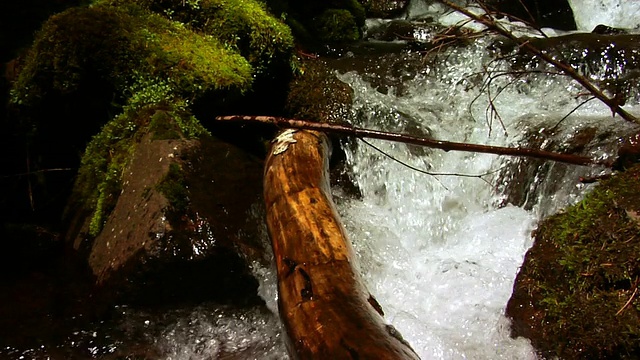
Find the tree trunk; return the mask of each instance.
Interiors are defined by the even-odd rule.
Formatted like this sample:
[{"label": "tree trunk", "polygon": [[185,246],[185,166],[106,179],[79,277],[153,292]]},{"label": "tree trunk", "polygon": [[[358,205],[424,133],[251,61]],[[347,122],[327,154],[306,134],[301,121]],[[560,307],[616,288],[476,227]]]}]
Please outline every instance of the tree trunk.
[{"label": "tree trunk", "polygon": [[285,130],[275,141],[266,162],[264,188],[267,211],[267,222],[277,265],[280,314],[289,337],[289,351],[292,356],[301,359],[418,359],[417,355],[392,326],[385,324],[381,307],[367,290],[354,266],[354,254],[331,199],[327,175],[329,146],[326,136],[318,132],[299,130]]}]

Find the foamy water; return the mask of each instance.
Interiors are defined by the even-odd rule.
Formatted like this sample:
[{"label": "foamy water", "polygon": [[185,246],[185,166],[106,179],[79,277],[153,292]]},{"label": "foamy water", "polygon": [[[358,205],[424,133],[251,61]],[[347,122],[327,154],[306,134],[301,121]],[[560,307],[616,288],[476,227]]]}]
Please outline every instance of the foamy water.
[{"label": "foamy water", "polygon": [[[531,232],[541,216],[578,200],[586,189],[575,182],[578,175],[597,174],[599,169],[574,167],[566,171],[567,178],[559,179],[538,173],[539,183],[556,182],[557,192],[540,200],[533,210],[503,204],[504,196],[498,190],[508,186],[497,183],[500,172],[510,160],[487,154],[417,150],[398,143],[371,141],[376,147],[410,165],[436,173],[454,173],[458,175],[430,176],[408,168],[361,142],[347,154],[352,175],[363,194],[362,199],[353,199],[334,189],[335,199],[357,253],[360,268],[369,290],[383,307],[387,321],[395,326],[423,359],[536,359],[528,340],[509,338],[509,322],[503,314],[525,252],[532,245]],[[529,127],[550,127],[582,102],[575,96],[583,90],[571,80],[539,76],[526,77],[505,88],[493,101],[500,118],[490,116],[486,91],[476,75],[488,66],[494,70],[507,69],[504,64],[490,62],[486,49],[490,40],[482,40],[472,46],[450,52],[443,62],[420,69],[399,96],[392,88],[386,95],[379,92],[353,71],[339,76],[354,89],[354,104],[351,122],[358,126],[378,129],[419,128],[439,139],[508,146],[518,144]],[[279,325],[272,322],[277,310],[275,271],[255,263],[254,272],[260,281],[260,292],[272,314],[265,317],[256,312],[245,313],[239,321],[232,315],[224,315],[225,330],[237,335],[230,344],[242,351],[242,332],[257,328],[270,334],[266,342],[257,341],[254,332],[247,336],[247,346],[259,352],[247,351],[247,358],[287,358],[281,339]],[[207,317],[191,315],[199,320],[197,324],[187,323],[170,327],[164,347],[172,359],[202,358],[205,352],[194,351],[192,332],[204,331],[218,338],[222,336]],[[582,126],[599,126],[602,133],[627,126],[612,118],[606,106],[594,101],[581,107],[564,121],[562,136],[569,138]],[[413,1],[410,15],[417,17],[425,13],[443,14],[443,8]],[[504,77],[493,82],[493,95],[511,80]],[[601,158],[607,150],[595,147],[590,155]],[[225,341],[204,344],[217,352]],[[615,1],[608,1],[605,7],[616,12]],[[585,17],[585,9],[581,8],[580,16]],[[579,1],[573,0],[574,12]],[[445,21],[452,22],[452,14]]]}]

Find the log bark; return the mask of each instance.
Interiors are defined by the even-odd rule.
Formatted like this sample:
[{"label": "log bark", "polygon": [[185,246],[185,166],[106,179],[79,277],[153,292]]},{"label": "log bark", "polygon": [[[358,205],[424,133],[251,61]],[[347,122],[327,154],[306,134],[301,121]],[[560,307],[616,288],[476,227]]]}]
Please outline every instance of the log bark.
[{"label": "log bark", "polygon": [[419,359],[415,353],[394,328],[384,322],[382,309],[364,285],[355,266],[353,250],[338,216],[331,198],[327,176],[329,143],[325,135],[319,132],[289,129],[285,131],[275,140],[266,162],[264,185],[264,192],[267,209],[267,223],[277,265],[280,315],[289,338],[289,352],[297,359]]}]

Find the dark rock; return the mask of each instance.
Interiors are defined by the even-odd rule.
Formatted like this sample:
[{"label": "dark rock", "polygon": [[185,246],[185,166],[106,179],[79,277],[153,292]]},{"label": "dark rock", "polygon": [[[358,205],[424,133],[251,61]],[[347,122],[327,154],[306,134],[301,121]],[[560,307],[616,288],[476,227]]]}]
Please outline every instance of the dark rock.
[{"label": "dark rock", "polygon": [[638,238],[640,191],[638,179],[640,168],[637,166],[603,181],[579,203],[542,221],[535,232],[534,246],[528,251],[515,283],[513,294],[507,305],[506,313],[512,320],[512,337],[522,336],[529,339],[542,358],[581,359],[636,359],[640,354],[639,340],[640,336],[640,301],[636,297],[640,271],[640,265],[637,254],[640,249],[640,242]]},{"label": "dark rock", "polygon": [[333,0],[329,1],[315,0],[305,2],[285,0],[268,0],[267,3],[271,11],[276,14],[281,14],[295,36],[297,43],[309,51],[326,51],[327,46],[331,47],[347,42],[352,42],[360,39],[367,15],[363,6],[356,0]]},{"label": "dark rock", "polygon": [[404,12],[409,4],[409,0],[361,0],[367,12],[367,17],[380,18],[392,18],[398,16]]},{"label": "dark rock", "polygon": [[141,139],[123,176],[121,192],[101,231],[94,240],[87,236],[91,217],[81,211],[77,213],[75,222],[83,225],[74,227],[68,238],[78,250],[87,249],[89,264],[97,279],[97,285],[104,290],[100,293],[110,300],[144,304],[163,304],[185,301],[216,300],[222,302],[232,301],[236,303],[259,302],[256,291],[257,283],[250,273],[243,254],[250,260],[260,260],[262,255],[261,222],[254,214],[261,205],[261,186],[262,164],[236,147],[219,141],[209,136],[204,136],[198,140],[154,140],[152,132]]},{"label": "dark rock", "polygon": [[0,254],[0,270],[3,274],[0,278],[0,358],[20,358],[16,353],[25,354],[21,349],[34,349],[39,347],[49,339],[58,338],[74,327],[86,321],[92,310],[92,302],[90,298],[93,287],[93,279],[83,260],[64,246],[59,234],[43,227],[29,224],[3,224],[0,228],[0,240],[3,250]]},{"label": "dark rock", "polygon": [[561,30],[576,30],[576,25],[573,16],[573,12],[567,0],[556,1],[552,0],[525,0],[521,1],[505,0],[493,0],[487,2],[491,7],[498,11],[516,19],[520,19],[531,23],[538,27],[548,27]]},{"label": "dark rock", "polygon": [[636,133],[623,139],[622,144],[618,151],[618,156],[616,160],[613,165],[613,170],[624,170],[631,167],[640,161],[640,133]]},{"label": "dark rock", "polygon": [[[638,87],[640,80],[640,35],[634,34],[608,34],[586,33],[575,33],[562,36],[546,38],[531,38],[527,40],[529,44],[572,67],[579,74],[585,76],[597,85],[606,95],[615,99],[620,105],[624,105],[628,99],[636,99],[640,98]],[[513,55],[513,68],[517,70],[557,70],[526,51],[518,48],[516,44],[508,40],[502,39],[490,46],[502,55]]]},{"label": "dark rock", "polygon": [[592,33],[597,34],[607,35],[611,35],[628,34],[628,30],[624,29],[620,29],[611,27],[606,25],[600,24],[595,27],[592,31]]},{"label": "dark rock", "polygon": [[[581,191],[575,185],[579,183],[580,179],[589,179],[601,175],[602,168],[581,166],[581,167],[532,158],[515,158],[508,159],[496,182],[497,192],[503,194],[501,205],[512,204],[529,210],[536,206],[541,216],[546,216],[559,210],[551,199],[557,196],[578,196]],[[585,121],[578,125],[567,125],[556,120],[537,128],[526,131],[517,147],[539,149],[562,153],[591,156],[595,153],[605,152],[609,154],[614,154],[621,145],[619,138],[627,138],[638,130],[631,126],[618,126],[612,129],[605,126],[598,127]],[[527,122],[526,117],[523,122]]]},{"label": "dark rock", "polygon": [[400,96],[404,90],[404,83],[412,78],[423,69],[428,68],[425,64],[423,55],[417,52],[406,51],[406,45],[402,45],[399,49],[397,44],[375,43],[363,43],[358,46],[350,47],[350,53],[353,55],[334,60],[328,60],[329,65],[333,68],[341,72],[356,71],[360,73],[365,81],[370,82],[372,87],[382,93],[387,94],[392,88]]}]

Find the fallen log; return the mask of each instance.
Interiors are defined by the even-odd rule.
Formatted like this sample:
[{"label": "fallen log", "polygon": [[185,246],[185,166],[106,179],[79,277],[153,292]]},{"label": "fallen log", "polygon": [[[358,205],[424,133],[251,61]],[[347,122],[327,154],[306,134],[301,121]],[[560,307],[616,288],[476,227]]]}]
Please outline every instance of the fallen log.
[{"label": "fallen log", "polygon": [[418,359],[417,355],[395,329],[384,322],[382,308],[368,292],[355,267],[353,251],[331,199],[327,175],[329,143],[325,135],[319,132],[288,129],[275,139],[267,159],[265,167],[264,194],[267,210],[267,224],[276,261],[278,277],[279,311],[289,339],[288,345],[290,354],[299,359]]}]

